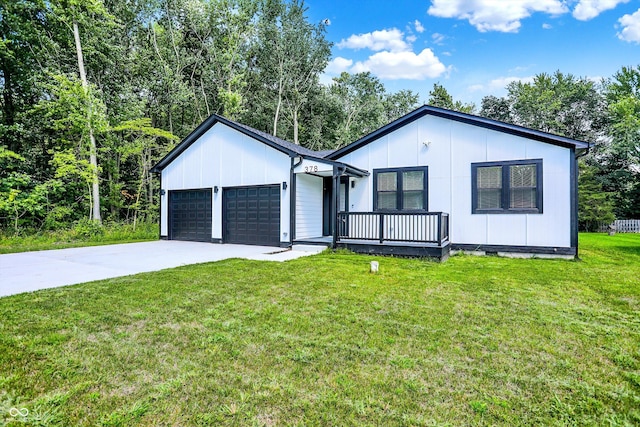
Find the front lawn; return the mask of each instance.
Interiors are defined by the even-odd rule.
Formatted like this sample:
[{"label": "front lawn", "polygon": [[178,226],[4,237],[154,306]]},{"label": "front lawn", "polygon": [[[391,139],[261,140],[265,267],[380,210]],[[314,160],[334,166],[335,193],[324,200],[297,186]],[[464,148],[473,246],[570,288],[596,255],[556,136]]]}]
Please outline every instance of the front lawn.
[{"label": "front lawn", "polygon": [[[283,263],[234,260],[191,266],[0,299],[0,424],[61,426],[212,425],[619,425],[640,425],[640,235],[588,235],[581,235],[581,261],[456,256],[441,264],[414,259],[378,258],[342,253],[327,253]],[[368,273],[370,260],[380,261],[379,275]]]}]

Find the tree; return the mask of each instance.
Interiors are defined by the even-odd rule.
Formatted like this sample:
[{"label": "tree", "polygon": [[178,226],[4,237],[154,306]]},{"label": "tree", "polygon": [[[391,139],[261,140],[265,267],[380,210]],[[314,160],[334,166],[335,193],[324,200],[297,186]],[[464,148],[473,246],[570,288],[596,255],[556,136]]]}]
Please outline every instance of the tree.
[{"label": "tree", "polygon": [[433,88],[429,93],[429,97],[428,104],[433,106],[470,114],[474,113],[476,108],[473,103],[466,104],[460,101],[454,101],[452,97],[444,87],[438,83],[434,83]]},{"label": "tree", "polygon": [[386,122],[391,122],[408,113],[417,108],[419,99],[419,95],[410,90],[399,90],[401,91],[385,95],[383,102]]},{"label": "tree", "polygon": [[499,98],[491,95],[483,97],[481,104],[480,116],[495,120],[509,123],[513,121],[511,116],[510,107],[508,100],[504,98]]},{"label": "tree", "polygon": [[302,106],[307,102],[309,93],[317,83],[319,75],[327,65],[331,51],[331,45],[324,37],[325,29],[322,23],[312,25],[306,20],[304,3],[296,0],[287,3],[282,0],[265,0],[261,5],[257,26],[258,30],[256,43],[254,47],[255,57],[254,69],[255,77],[273,102],[273,107],[271,132],[274,136],[285,134],[277,131],[285,105],[291,114],[293,133],[293,142],[299,145],[299,117]]},{"label": "tree", "polygon": [[635,68],[631,67],[624,67],[611,78],[605,82],[604,94],[609,103],[608,112],[609,125],[608,132],[610,139],[599,147],[596,154],[600,171],[600,178],[604,183],[605,189],[616,193],[616,213],[622,218],[640,218],[640,66]]},{"label": "tree", "polygon": [[59,0],[52,2],[55,11],[62,21],[71,27],[75,44],[79,76],[85,96],[86,102],[86,119],[87,133],[89,144],[89,155],[92,174],[92,219],[101,223],[100,194],[100,181],[97,157],[97,146],[95,138],[93,125],[94,121],[94,114],[93,97],[90,93],[90,87],[87,78],[83,51],[80,37],[79,22],[86,20],[85,15],[91,14],[95,20],[96,16],[109,20],[113,18],[108,14],[101,0]]},{"label": "tree", "polygon": [[335,77],[330,88],[330,93],[334,96],[341,108],[342,116],[337,125],[337,146],[343,146],[377,129],[384,120],[384,107],[383,103],[385,92],[383,84],[369,72],[364,73],[350,74],[343,72],[339,77]]},{"label": "tree", "polygon": [[[95,95],[95,88],[85,88],[79,80],[62,75],[53,75],[51,83],[44,85],[47,89],[50,98],[41,100],[32,110],[32,114],[39,116],[45,123],[51,134],[55,135],[56,143],[54,154],[65,153],[63,163],[69,165],[73,164],[74,170],[83,170],[82,174],[77,173],[74,175],[85,177],[86,167],[77,165],[84,159],[89,158],[88,166],[90,175],[90,194],[88,198],[90,207],[90,219],[99,220],[95,217],[96,207],[100,202],[96,199],[95,180],[99,173],[97,164],[94,163],[95,158],[95,147],[87,143],[90,136],[105,132],[108,128],[106,116],[106,108]],[[61,162],[55,170],[60,170]]]},{"label": "tree", "polygon": [[507,86],[508,93],[507,98],[512,119],[515,124],[580,140],[593,142],[597,141],[602,137],[606,123],[605,106],[605,100],[599,92],[596,83],[586,78],[577,78],[570,74],[565,74],[558,71],[551,75],[544,73],[535,76],[532,83],[518,81],[514,81]]},{"label": "tree", "polygon": [[579,229],[592,232],[598,230],[600,224],[604,223],[609,224],[615,220],[613,201],[613,194],[604,191],[602,184],[598,181],[597,177],[598,169],[580,162],[579,169]]},{"label": "tree", "polygon": [[127,142],[119,146],[120,161],[125,162],[130,159],[134,159],[138,169],[137,182],[135,192],[130,196],[134,201],[132,206],[134,211],[133,220],[133,229],[135,230],[139,215],[143,210],[141,200],[145,201],[145,206],[150,209],[153,205],[153,181],[150,171],[154,164],[167,152],[169,147],[159,144],[159,139],[171,142],[177,141],[177,137],[166,131],[151,126],[151,120],[147,118],[134,120],[126,121],[112,128],[110,132],[118,132],[123,134],[123,139]]}]

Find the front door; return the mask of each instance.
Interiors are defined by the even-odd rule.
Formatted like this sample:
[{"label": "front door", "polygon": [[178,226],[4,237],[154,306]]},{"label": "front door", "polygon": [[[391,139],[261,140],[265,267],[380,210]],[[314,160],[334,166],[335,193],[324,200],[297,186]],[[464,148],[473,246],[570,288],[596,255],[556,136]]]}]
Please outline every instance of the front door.
[{"label": "front door", "polygon": [[[333,179],[330,177],[323,177],[323,235],[326,236],[332,235],[334,221],[333,220],[333,210],[332,183]],[[340,193],[338,210],[339,212],[348,211],[348,204],[349,196],[348,187],[349,177],[341,177],[339,189]]]}]

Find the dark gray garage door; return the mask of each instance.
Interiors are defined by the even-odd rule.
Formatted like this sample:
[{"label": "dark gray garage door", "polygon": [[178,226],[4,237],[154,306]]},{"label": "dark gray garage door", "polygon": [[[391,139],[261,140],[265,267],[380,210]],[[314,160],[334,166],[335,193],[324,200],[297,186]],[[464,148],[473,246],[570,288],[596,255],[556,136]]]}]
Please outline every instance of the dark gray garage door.
[{"label": "dark gray garage door", "polygon": [[224,231],[223,238],[225,243],[248,244],[253,245],[280,246],[280,185],[270,185],[268,186],[258,186],[227,188],[223,190],[223,217]]},{"label": "dark gray garage door", "polygon": [[177,190],[169,191],[169,235],[170,239],[177,240],[200,241],[207,242],[211,241],[212,219],[212,198],[211,189],[198,189],[194,190]]}]

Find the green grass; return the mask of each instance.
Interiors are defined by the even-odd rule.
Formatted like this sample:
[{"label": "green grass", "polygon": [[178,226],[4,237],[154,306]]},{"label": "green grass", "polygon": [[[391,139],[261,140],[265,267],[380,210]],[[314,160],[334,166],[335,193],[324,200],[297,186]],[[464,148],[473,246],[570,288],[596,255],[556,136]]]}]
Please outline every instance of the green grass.
[{"label": "green grass", "polygon": [[145,241],[158,239],[159,232],[157,223],[139,223],[134,231],[132,224],[124,224],[118,223],[106,224],[102,227],[89,227],[86,222],[80,224],[73,228],[65,230],[47,231],[19,234],[12,232],[0,230],[0,254],[68,248]]},{"label": "green grass", "polygon": [[[326,253],[285,263],[230,260],[9,297],[0,300],[0,420],[11,425],[89,426],[214,425],[553,425],[640,426],[640,235],[581,235],[582,261],[508,259],[493,257],[454,256],[442,264],[414,259],[376,258],[345,253]],[[380,261],[379,275],[368,273],[369,261]],[[28,409],[27,416],[10,412],[11,408]]]}]

